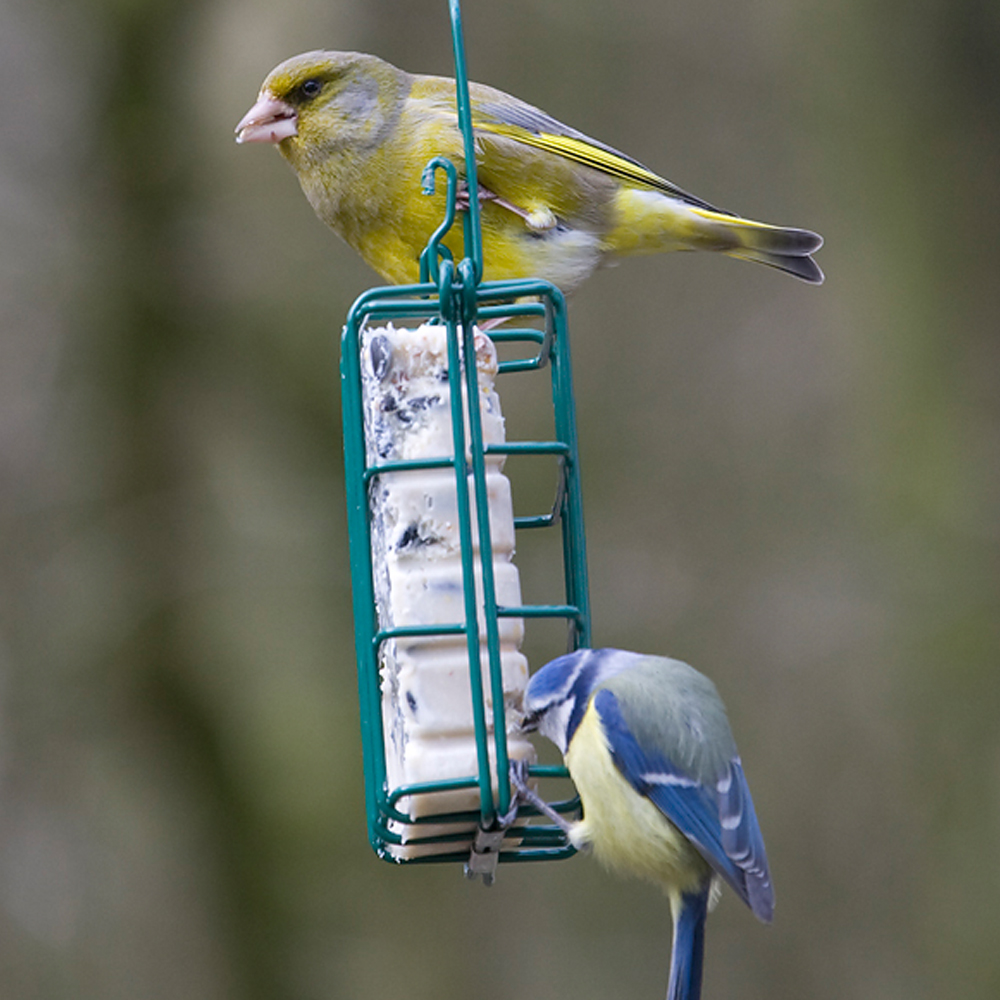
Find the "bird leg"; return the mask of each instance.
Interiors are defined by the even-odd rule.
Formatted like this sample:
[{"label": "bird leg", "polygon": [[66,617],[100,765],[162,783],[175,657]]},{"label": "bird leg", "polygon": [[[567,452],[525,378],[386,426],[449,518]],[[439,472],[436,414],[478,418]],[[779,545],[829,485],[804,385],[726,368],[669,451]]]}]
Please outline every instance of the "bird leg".
[{"label": "bird leg", "polygon": [[[492,202],[523,219],[529,228],[536,231],[543,231],[556,227],[557,219],[554,213],[548,208],[544,206],[529,210],[520,207],[506,200],[482,185],[478,185],[478,199],[481,204]],[[456,211],[467,211],[470,203],[467,186],[463,182],[456,195]]]},{"label": "bird leg", "polygon": [[545,801],[527,784],[528,762],[524,760],[510,761],[510,780],[517,792],[517,802],[530,805],[553,822],[569,837],[572,825]]}]

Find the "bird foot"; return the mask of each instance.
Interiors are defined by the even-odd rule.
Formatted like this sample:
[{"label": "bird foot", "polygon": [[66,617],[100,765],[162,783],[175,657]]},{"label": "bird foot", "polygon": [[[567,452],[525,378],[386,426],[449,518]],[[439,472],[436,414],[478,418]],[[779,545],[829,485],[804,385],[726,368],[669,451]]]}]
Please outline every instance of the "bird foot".
[{"label": "bird foot", "polygon": [[554,823],[569,837],[572,829],[572,825],[536,793],[527,783],[529,766],[529,761],[523,760],[510,761],[510,780],[517,793],[516,798],[517,804],[523,803],[531,806]]},{"label": "bird foot", "polygon": [[[548,208],[543,206],[532,210],[522,208],[506,200],[482,185],[478,185],[478,199],[480,204],[491,202],[518,216],[523,219],[528,227],[535,231],[543,231],[556,227],[557,219],[554,213]],[[467,186],[463,182],[456,195],[456,211],[467,211],[470,203]]]}]

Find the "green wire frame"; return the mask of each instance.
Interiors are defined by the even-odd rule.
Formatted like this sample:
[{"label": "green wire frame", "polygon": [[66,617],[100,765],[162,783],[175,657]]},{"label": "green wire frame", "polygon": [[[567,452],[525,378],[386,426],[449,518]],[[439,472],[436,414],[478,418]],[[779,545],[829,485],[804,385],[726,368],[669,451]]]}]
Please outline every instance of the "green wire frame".
[{"label": "green wire frame", "polygon": [[[468,93],[458,0],[450,0],[455,55],[458,113],[467,153],[463,181],[470,200],[463,217],[466,257],[456,265],[440,241],[455,221],[459,176],[451,161],[435,157],[422,176],[426,194],[433,193],[436,171],[444,171],[448,182],[446,217],[422,254],[420,284],[372,288],[359,297],[349,311],[341,342],[341,379],[349,540],[369,841],[380,858],[401,863],[469,861],[470,822],[501,839],[499,820],[512,806],[509,782],[501,779],[494,795],[490,764],[490,739],[498,775],[506,776],[509,766],[498,624],[500,617],[566,619],[570,650],[590,645],[590,615],[574,401],[565,302],[559,288],[541,279],[481,283],[483,273],[478,198]],[[369,496],[372,483],[379,475],[450,466],[455,470],[464,591],[464,620],[444,625],[379,628],[375,601]],[[379,666],[382,643],[401,636],[464,635],[467,642],[478,772],[455,780],[388,787]],[[362,334],[366,326],[391,320],[395,323],[437,321],[446,325],[454,458],[368,464],[364,429],[361,371]],[[566,603],[501,607],[496,601],[485,458],[496,455],[553,455],[559,464],[559,480],[551,512],[514,518],[516,531],[560,527]],[[462,404],[462,378],[470,401],[479,398],[477,373],[473,339],[476,322],[505,320],[505,327],[489,334],[493,342],[520,345],[515,358],[499,362],[500,375],[550,369],[554,438],[484,446],[479,407],[468,406],[468,443]],[[503,833],[496,861],[550,860],[575,853],[557,825],[516,825]],[[402,798],[471,788],[479,788],[479,810],[412,818],[397,807]],[[492,719],[486,718],[475,580],[470,480],[481,552],[482,612],[485,620],[486,670],[492,701]],[[391,849],[405,843],[407,847],[455,842],[457,850],[403,859]],[[535,765],[529,773],[538,778],[567,778],[564,767]],[[420,825],[456,825],[456,831],[420,837]],[[580,800],[573,798],[553,805],[561,813],[577,813]],[[542,327],[513,328],[519,318]],[[531,808],[522,807],[519,817],[536,815]]]},{"label": "green wire frame", "polygon": [[[482,283],[475,291],[478,318],[542,318],[545,329],[507,329],[491,332],[494,342],[531,345],[530,354],[499,362],[499,374],[551,370],[554,435],[550,441],[513,441],[484,447],[479,408],[469,406],[469,439],[466,443],[460,379],[478,379],[475,365],[465,366],[461,359],[475,356],[472,325],[463,326],[441,315],[439,288],[435,283],[372,289],[360,297],[350,311],[342,340],[341,373],[348,523],[369,840],[379,856],[396,861],[389,848],[405,840],[390,824],[463,824],[465,831],[421,838],[408,830],[406,845],[462,841],[466,850],[406,860],[423,862],[466,860],[470,820],[489,831],[510,808],[510,787],[501,780],[495,797],[491,781],[489,743],[492,739],[497,774],[506,775],[508,762],[498,627],[500,617],[566,619],[571,650],[590,644],[590,617],[573,392],[563,297],[558,289],[542,281]],[[464,621],[441,625],[380,628],[377,617],[371,544],[370,487],[379,474],[415,471],[435,466],[455,469],[465,601]],[[401,636],[464,634],[468,646],[479,773],[461,779],[391,788],[387,784],[379,664],[382,643]],[[447,327],[454,458],[368,464],[364,429],[361,375],[361,344],[365,326],[379,322],[443,320]],[[501,607],[496,601],[486,484],[486,455],[554,455],[560,470],[553,508],[544,514],[515,517],[515,530],[561,529],[566,603]],[[400,798],[478,786],[481,806],[478,813],[452,813],[413,820],[397,808]],[[573,852],[556,826],[518,826],[509,832],[522,845],[502,852],[501,860],[537,860],[568,856]],[[482,600],[486,626],[487,676],[493,704],[491,721],[484,702],[474,569],[473,534],[470,495],[474,495],[481,554]],[[535,766],[530,773],[537,777],[567,777],[563,767]],[[579,804],[574,800],[555,805],[562,812],[574,812]],[[511,298],[527,294],[539,301],[511,303]],[[469,398],[479,398],[475,381]]]}]

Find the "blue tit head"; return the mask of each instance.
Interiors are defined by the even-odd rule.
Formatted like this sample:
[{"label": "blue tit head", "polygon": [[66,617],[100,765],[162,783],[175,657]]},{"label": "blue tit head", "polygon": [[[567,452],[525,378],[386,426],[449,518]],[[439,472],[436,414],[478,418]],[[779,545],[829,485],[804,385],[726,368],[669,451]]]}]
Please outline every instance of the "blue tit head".
[{"label": "blue tit head", "polygon": [[583,649],[554,659],[541,668],[530,678],[523,700],[525,717],[521,727],[526,731],[537,731],[554,743],[564,755],[571,740],[585,712],[592,693],[602,683],[632,666],[641,657],[637,654],[615,649]]},{"label": "blue tit head", "polygon": [[704,675],[680,660],[610,648],[578,650],[549,662],[531,677],[524,696],[525,729],[536,730],[553,741],[564,755],[594,693],[609,687],[626,713],[632,735],[647,749],[669,752],[672,759],[704,781],[736,752],[725,709],[713,683]]}]

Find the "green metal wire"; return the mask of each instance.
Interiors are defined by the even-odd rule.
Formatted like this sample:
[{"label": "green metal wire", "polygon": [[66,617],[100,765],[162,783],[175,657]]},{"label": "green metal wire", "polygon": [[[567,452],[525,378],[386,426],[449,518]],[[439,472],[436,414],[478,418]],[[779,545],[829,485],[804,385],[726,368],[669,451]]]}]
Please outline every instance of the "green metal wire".
[{"label": "green metal wire", "polygon": [[[468,859],[471,825],[490,831],[510,807],[505,707],[499,636],[500,618],[565,619],[570,649],[590,644],[590,617],[575,413],[565,302],[559,288],[544,280],[484,282],[476,168],[459,2],[449,0],[455,56],[458,116],[465,149],[464,177],[449,160],[435,156],[423,173],[424,191],[433,194],[436,174],[443,171],[447,181],[445,218],[421,256],[419,284],[368,289],[351,307],[341,340],[341,377],[348,522],[369,841],[376,852],[386,860],[403,861],[393,847],[455,844],[463,849],[404,859],[411,864]],[[454,470],[464,592],[464,620],[442,625],[381,628],[377,619],[372,551],[370,489],[379,476],[450,467]],[[382,645],[398,637],[466,635],[478,767],[476,773],[454,780],[388,787],[379,668]],[[440,322],[446,325],[453,453],[451,458],[370,463],[367,456],[362,395],[361,354],[364,327],[389,321]],[[487,455],[549,455],[558,461],[559,475],[555,499],[549,513],[515,518],[515,530],[561,528],[565,599],[560,603],[503,607],[498,604],[494,577],[486,469]],[[507,327],[490,335],[495,342],[522,346],[518,357],[499,362],[501,375],[550,370],[554,438],[484,446],[474,340],[476,322],[489,319],[541,321],[544,329]],[[558,826],[532,824],[505,831],[500,862],[552,859],[575,853]],[[413,819],[398,807],[401,799],[477,788],[480,809]],[[465,257],[456,264],[442,240],[456,220],[458,191],[463,181],[469,202],[463,213]],[[490,687],[492,714],[488,719],[483,687],[479,619],[485,620],[486,679]],[[481,606],[477,601],[472,513],[473,499],[480,553]],[[563,767],[533,766],[532,777],[566,778]],[[577,798],[554,803],[558,811],[571,814],[580,808]],[[456,830],[422,837],[419,828],[431,825]],[[494,795],[490,761],[490,738],[499,781]],[[461,380],[467,397],[468,442]],[[518,816],[535,815],[525,807]]]},{"label": "green metal wire", "polygon": [[465,164],[465,180],[469,202],[464,221],[465,250],[466,258],[471,260],[473,269],[473,284],[478,286],[483,274],[483,263],[477,165],[475,157],[475,146],[460,5],[459,0],[449,0],[449,5],[455,66],[456,96],[459,126],[462,135]]},{"label": "green metal wire", "polygon": [[[361,346],[364,327],[381,320],[407,318],[417,322],[439,319],[440,290],[434,284],[372,289],[353,305],[343,334],[341,369],[348,513],[369,839],[379,856],[398,861],[391,851],[405,839],[390,823],[407,827],[406,845],[462,843],[466,850],[408,859],[408,864],[466,860],[469,832],[419,837],[421,825],[481,825],[486,829],[510,804],[498,793],[507,783],[501,782],[494,802],[489,764],[489,739],[493,740],[499,775],[506,770],[506,731],[497,628],[499,618],[562,619],[569,623],[569,647],[589,645],[589,611],[578,463],[574,430],[572,388],[566,376],[570,362],[566,328],[559,323],[561,294],[551,287],[557,305],[550,311],[555,326],[540,336],[546,351],[532,354],[524,370],[550,369],[557,436],[548,441],[513,441],[485,448],[481,428],[470,427],[470,444],[455,439],[452,458],[369,464],[366,455],[361,388]],[[465,621],[437,625],[379,627],[375,605],[369,500],[370,483],[381,474],[410,472],[452,466],[459,498],[466,602]],[[493,731],[489,734],[478,666],[480,657],[468,488],[469,479],[485,488],[485,464],[463,460],[469,455],[510,454],[553,455],[559,459],[560,477],[552,510],[541,516],[515,518],[517,530],[561,526],[566,570],[565,603],[497,606],[494,588],[487,632],[488,667],[494,706]],[[465,635],[473,676],[471,687],[480,772],[465,779],[389,788],[387,781],[378,656],[383,643],[397,637]],[[501,862],[563,857],[573,853],[556,827],[515,827],[500,858]],[[478,787],[481,811],[446,814],[414,820],[396,807],[403,797]],[[478,522],[484,597],[489,589],[492,565],[482,522]],[[460,379],[470,366],[448,364],[453,402],[461,399]],[[535,777],[564,777],[564,768],[531,768]],[[476,302],[495,302],[490,284],[480,285]],[[465,434],[460,411],[453,411],[453,433]],[[573,799],[556,804],[560,811],[573,813],[578,803]],[[452,344],[457,344],[460,330],[452,322],[447,329]],[[539,348],[538,330],[527,341]],[[505,297],[511,290],[507,283],[498,292]],[[477,501],[477,510],[489,511],[486,503]]]}]

